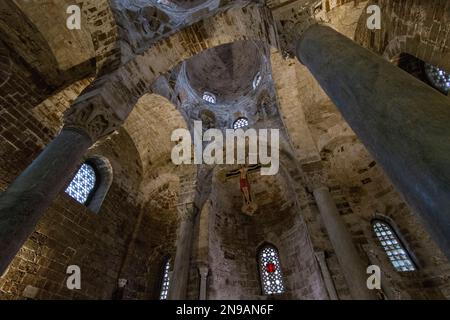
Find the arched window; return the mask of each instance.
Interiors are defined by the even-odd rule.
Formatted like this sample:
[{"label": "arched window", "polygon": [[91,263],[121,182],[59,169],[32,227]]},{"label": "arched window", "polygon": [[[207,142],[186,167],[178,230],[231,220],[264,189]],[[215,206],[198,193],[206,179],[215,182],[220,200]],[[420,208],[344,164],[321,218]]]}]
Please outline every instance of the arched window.
[{"label": "arched window", "polygon": [[415,271],[416,269],[412,260],[407,251],[402,244],[399,238],[392,227],[386,222],[381,220],[373,220],[372,225],[373,229],[382,246],[394,268],[398,271],[402,272]]},{"label": "arched window", "polygon": [[86,205],[92,198],[96,188],[98,184],[98,177],[94,166],[87,162],[80,167],[80,168],[66,190],[66,193],[76,200],[80,203]]},{"label": "arched window", "polygon": [[170,283],[170,259],[167,259],[164,265],[163,270],[163,275],[161,283],[160,298],[160,300],[167,300],[168,296],[168,292]]},{"label": "arched window", "polygon": [[247,127],[249,124],[249,122],[247,118],[241,117],[236,120],[233,125],[233,129],[236,130],[238,129]]},{"label": "arched window", "polygon": [[203,95],[203,100],[204,100],[209,103],[214,104],[216,103],[216,99],[215,95],[212,94],[208,92],[205,92]]},{"label": "arched window", "polygon": [[450,73],[448,73],[441,69],[433,65],[429,64],[425,64],[425,68],[428,79],[429,79],[435,88],[441,91],[446,94],[448,94],[450,90]]},{"label": "arched window", "polygon": [[279,260],[278,251],[274,246],[270,245],[266,245],[260,249],[258,257],[259,261],[259,265],[261,280],[262,290],[264,295],[282,294],[285,290],[283,280],[281,265]]},{"label": "arched window", "polygon": [[260,84],[262,80],[262,77],[260,72],[258,72],[254,78],[253,83],[253,89],[256,90],[256,89]]}]

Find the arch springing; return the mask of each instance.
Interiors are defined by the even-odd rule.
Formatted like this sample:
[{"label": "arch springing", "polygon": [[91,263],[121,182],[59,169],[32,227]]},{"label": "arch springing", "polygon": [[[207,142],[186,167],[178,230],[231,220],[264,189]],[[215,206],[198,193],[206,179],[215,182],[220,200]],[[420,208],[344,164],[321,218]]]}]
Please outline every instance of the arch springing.
[{"label": "arch springing", "polygon": [[407,272],[416,270],[415,266],[409,254],[405,248],[402,244],[399,238],[392,227],[387,222],[380,220],[374,220],[372,223],[372,227],[375,233],[388,257],[391,263],[396,270],[400,272]]},{"label": "arch springing", "polygon": [[281,294],[285,292],[285,290],[281,266],[279,258],[278,251],[274,246],[270,245],[266,245],[261,248],[258,255],[260,272],[262,289],[264,295],[268,295]]}]

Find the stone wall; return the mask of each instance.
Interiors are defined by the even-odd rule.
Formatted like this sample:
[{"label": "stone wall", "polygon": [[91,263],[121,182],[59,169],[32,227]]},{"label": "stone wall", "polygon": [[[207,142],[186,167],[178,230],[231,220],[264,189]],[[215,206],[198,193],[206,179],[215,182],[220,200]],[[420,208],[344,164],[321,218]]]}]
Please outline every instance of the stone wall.
[{"label": "stone wall", "polygon": [[[240,207],[242,201],[239,189],[238,180],[226,182],[226,187],[216,180],[211,197],[212,208],[209,214],[209,222],[207,226],[209,235],[208,250],[208,260],[210,271],[208,283],[208,299],[268,299],[262,293],[257,255],[259,247],[265,243],[273,244],[278,248],[283,272],[286,290],[284,294],[273,297],[277,299],[326,299],[327,295],[315,257],[308,230],[302,219],[299,208],[283,187],[285,182],[279,181],[282,177],[271,178],[255,176],[252,179],[255,198],[260,207],[254,216],[247,216],[241,212]],[[189,293],[190,298],[198,297],[198,264],[193,263],[199,259],[195,249],[191,261],[191,273]],[[197,238],[200,231],[196,229]]]},{"label": "stone wall", "polygon": [[[390,298],[401,299],[433,299],[447,297],[449,291],[448,280],[450,276],[450,265],[440,250],[424,229],[418,217],[407,206],[399,194],[395,190],[382,170],[372,159],[365,148],[359,142],[350,142],[339,145],[328,157],[331,164],[331,183],[334,197],[341,214],[345,220],[361,253],[374,264],[380,265],[386,278],[386,293]],[[417,271],[410,273],[397,273],[390,263],[371,227],[371,221],[375,218],[386,219],[393,226],[417,265]]]},{"label": "stone wall", "polygon": [[[135,223],[138,209],[126,201],[126,194],[113,184],[99,213],[95,214],[84,207],[66,194],[62,193],[48,210],[39,223],[35,231],[26,242],[5,273],[0,279],[0,299],[24,299],[24,289],[30,286],[37,289],[37,296],[27,298],[44,299],[111,299],[116,287],[119,271],[127,249],[127,242]],[[81,269],[81,290],[68,290],[66,286],[67,275],[66,270],[69,265],[78,265]]]},{"label": "stone wall", "polygon": [[382,10],[382,29],[373,31],[367,29],[365,25],[366,21],[362,16],[356,33],[355,40],[365,47],[389,59],[391,59],[402,53],[408,53],[424,61],[438,66],[446,70],[450,70],[450,39],[449,24],[450,18],[450,4],[446,1],[433,0],[427,1],[414,0],[401,2],[393,0],[379,0],[372,1],[368,4],[378,4]]}]

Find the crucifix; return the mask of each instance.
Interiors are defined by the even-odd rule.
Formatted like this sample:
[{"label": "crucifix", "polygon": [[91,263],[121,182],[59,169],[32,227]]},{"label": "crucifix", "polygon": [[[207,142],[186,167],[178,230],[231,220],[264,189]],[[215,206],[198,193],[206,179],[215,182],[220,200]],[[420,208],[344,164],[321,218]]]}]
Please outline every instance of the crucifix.
[{"label": "crucifix", "polygon": [[225,171],[223,172],[225,180],[240,176],[239,177],[240,187],[241,193],[243,197],[243,205],[241,209],[243,213],[250,215],[250,216],[254,214],[258,208],[258,206],[254,200],[252,193],[251,186],[249,178],[249,173],[259,172],[261,168],[261,165],[258,164],[254,165],[240,165],[239,168],[231,171]]}]

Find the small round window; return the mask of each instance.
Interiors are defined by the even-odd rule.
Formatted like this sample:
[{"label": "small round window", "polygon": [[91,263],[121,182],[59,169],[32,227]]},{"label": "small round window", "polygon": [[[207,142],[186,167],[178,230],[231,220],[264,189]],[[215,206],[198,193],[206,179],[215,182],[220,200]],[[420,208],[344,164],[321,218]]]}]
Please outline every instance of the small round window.
[{"label": "small round window", "polygon": [[203,100],[209,103],[214,104],[216,103],[216,99],[215,95],[211,94],[212,93],[205,92],[203,95]]},{"label": "small round window", "polygon": [[233,129],[239,129],[247,127],[249,124],[249,122],[247,118],[246,118],[243,117],[236,120],[233,125]]}]

